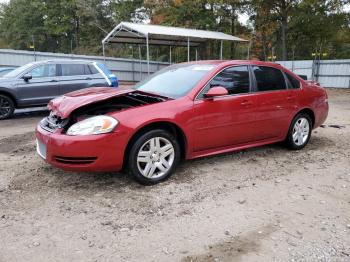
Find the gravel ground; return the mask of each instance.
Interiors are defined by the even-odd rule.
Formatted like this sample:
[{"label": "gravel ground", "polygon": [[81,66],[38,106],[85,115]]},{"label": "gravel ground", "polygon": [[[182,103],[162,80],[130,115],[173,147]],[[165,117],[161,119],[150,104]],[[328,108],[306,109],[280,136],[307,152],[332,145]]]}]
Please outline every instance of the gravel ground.
[{"label": "gravel ground", "polygon": [[[200,261],[350,261],[350,90],[329,90],[330,100],[330,114],[324,128],[315,129],[309,145],[303,151],[290,151],[278,144],[182,163],[172,178],[161,184],[150,187],[142,187],[125,175],[114,173],[93,174],[64,172],[49,166],[36,156],[33,131],[36,124],[48,111],[19,112],[13,120],[0,121],[0,261]],[[341,128],[329,127],[340,124]]]}]

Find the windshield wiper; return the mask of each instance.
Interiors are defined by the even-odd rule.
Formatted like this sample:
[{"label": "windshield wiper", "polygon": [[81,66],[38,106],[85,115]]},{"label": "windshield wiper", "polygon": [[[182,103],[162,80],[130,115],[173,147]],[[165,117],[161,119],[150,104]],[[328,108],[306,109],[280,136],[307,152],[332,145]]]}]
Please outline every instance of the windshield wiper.
[{"label": "windshield wiper", "polygon": [[135,93],[129,94],[129,95],[145,97],[156,99],[161,100],[159,101],[164,101],[168,99],[172,99],[173,98],[162,95],[158,94],[145,91],[141,90],[136,90],[136,92]]}]

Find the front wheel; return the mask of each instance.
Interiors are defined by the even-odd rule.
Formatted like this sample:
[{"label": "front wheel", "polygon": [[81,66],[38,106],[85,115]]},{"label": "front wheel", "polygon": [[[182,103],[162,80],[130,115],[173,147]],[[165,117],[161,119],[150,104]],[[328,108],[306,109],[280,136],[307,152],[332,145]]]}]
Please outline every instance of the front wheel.
[{"label": "front wheel", "polygon": [[155,184],[166,179],[171,175],[178,163],[180,158],[180,150],[178,142],[172,134],[164,130],[158,129],[149,131],[138,137],[131,147],[129,155],[129,170],[136,180],[142,184],[148,185]]},{"label": "front wheel", "polygon": [[14,103],[12,100],[12,99],[5,95],[0,95],[0,120],[6,119],[11,117],[13,115],[15,108]]},{"label": "front wheel", "polygon": [[290,149],[298,150],[303,148],[306,146],[310,139],[312,130],[312,121],[309,115],[307,114],[301,113],[296,116],[293,120],[289,129],[289,131],[286,140],[287,144]]}]

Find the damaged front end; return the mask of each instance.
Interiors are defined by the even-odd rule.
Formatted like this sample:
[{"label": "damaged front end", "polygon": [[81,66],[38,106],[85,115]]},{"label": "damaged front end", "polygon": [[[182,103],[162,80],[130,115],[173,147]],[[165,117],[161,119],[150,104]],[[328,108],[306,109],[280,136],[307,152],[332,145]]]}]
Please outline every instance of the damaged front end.
[{"label": "damaged front end", "polygon": [[[162,102],[168,99],[160,96],[159,96],[136,91],[131,91],[131,92],[120,94],[114,96],[101,99],[92,99],[88,102],[84,101],[83,105],[79,106],[79,99],[74,99],[75,96],[66,95],[71,103],[69,107],[67,106],[67,102],[64,97],[59,99],[65,103],[58,103],[54,101],[49,104],[50,115],[42,120],[40,123],[40,127],[49,132],[54,133],[56,130],[61,129],[61,133],[65,134],[73,125],[79,122],[95,117],[107,115],[108,113],[121,111],[156,103]],[[63,112],[62,108],[69,108]]]}]

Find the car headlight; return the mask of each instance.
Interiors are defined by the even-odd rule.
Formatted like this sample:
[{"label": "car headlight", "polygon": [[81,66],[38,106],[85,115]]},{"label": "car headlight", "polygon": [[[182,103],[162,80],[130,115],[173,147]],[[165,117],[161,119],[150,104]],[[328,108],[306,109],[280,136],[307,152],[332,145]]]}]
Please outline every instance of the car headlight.
[{"label": "car headlight", "polygon": [[72,125],[67,131],[66,134],[71,136],[82,135],[104,134],[107,133],[112,132],[117,125],[118,125],[118,121],[112,117],[101,115],[102,116],[97,116],[85,119]]}]

